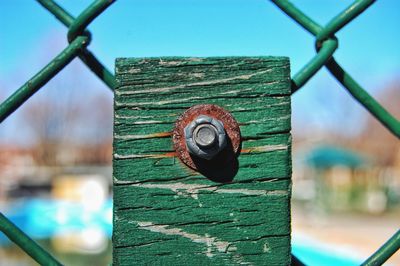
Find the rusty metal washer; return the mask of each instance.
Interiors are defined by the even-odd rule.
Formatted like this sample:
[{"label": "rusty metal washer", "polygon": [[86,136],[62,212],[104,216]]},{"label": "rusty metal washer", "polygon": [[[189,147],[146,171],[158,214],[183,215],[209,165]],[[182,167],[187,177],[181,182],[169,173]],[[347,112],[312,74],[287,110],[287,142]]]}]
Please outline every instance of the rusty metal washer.
[{"label": "rusty metal washer", "polygon": [[179,159],[189,167],[195,170],[198,170],[195,162],[189,153],[186,144],[184,131],[185,127],[200,115],[205,115],[220,120],[223,124],[230,143],[230,152],[222,152],[221,156],[219,156],[219,160],[223,162],[228,162],[234,159],[237,155],[241,145],[241,137],[239,125],[230,113],[221,107],[211,104],[201,104],[193,106],[184,112],[177,120],[174,127],[172,139],[174,148]]}]

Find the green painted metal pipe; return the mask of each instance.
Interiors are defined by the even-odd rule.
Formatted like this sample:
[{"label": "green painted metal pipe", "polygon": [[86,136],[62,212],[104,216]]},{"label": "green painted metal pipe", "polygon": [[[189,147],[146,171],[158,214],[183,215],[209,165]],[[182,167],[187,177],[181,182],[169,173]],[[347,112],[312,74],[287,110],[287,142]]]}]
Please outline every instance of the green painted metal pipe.
[{"label": "green painted metal pipe", "polygon": [[[40,4],[56,17],[59,21],[67,27],[69,27],[74,24],[75,19],[74,17],[59,5],[53,1],[51,0],[37,0],[39,4]],[[82,34],[80,35],[86,36],[89,38],[88,43],[92,42],[91,41],[91,34],[88,30],[84,30]],[[69,43],[71,42],[70,40]]]},{"label": "green painted metal pipe", "polygon": [[0,230],[12,241],[16,244],[29,255],[37,262],[41,265],[63,265],[57,261],[54,257],[47,252],[33,240],[22,231],[9,220],[0,212]]},{"label": "green painted metal pipe", "polygon": [[51,0],[38,0],[36,1],[40,4],[51,13],[63,24],[67,27],[69,27],[74,22],[75,18],[69,13],[65,10],[59,5],[58,4]]},{"label": "green painted metal pipe", "polygon": [[323,41],[328,38],[350,22],[369,7],[371,5],[376,1],[374,0],[358,0],[353,3],[343,11],[336,16],[331,20],[329,22],[317,35],[317,42]]},{"label": "green painted metal pipe", "polygon": [[400,230],[399,230],[386,242],[370,257],[361,265],[364,266],[376,266],[381,265],[384,263],[394,254],[400,249]]},{"label": "green painted metal pipe", "polygon": [[338,42],[335,37],[335,39],[330,39],[323,42],[321,48],[317,54],[298,72],[293,76],[292,81],[292,93],[293,93],[303,86],[313,75],[325,65],[326,61],[330,59],[332,55],[338,46]]},{"label": "green painted metal pipe", "polygon": [[400,139],[400,122],[393,116],[384,108],[357,83],[333,58],[325,65],[329,70],[336,78],[355,99],[360,103],[376,118],[390,131],[396,136]]},{"label": "green painted metal pipe", "polygon": [[376,1],[374,0],[360,0],[356,1],[336,16],[324,27],[321,26],[304,13],[290,2],[286,0],[270,0],[275,4],[284,12],[310,33],[317,37],[317,42],[328,38],[334,34],[364,11],[371,5]]},{"label": "green painted metal pipe", "polygon": [[323,28],[314,21],[299,9],[290,2],[286,0],[271,0],[274,4],[278,6],[281,10],[294,20],[305,29],[314,35],[317,35]]},{"label": "green painted metal pipe", "polygon": [[73,40],[78,36],[83,33],[83,32],[88,25],[100,14],[110,5],[115,1],[113,0],[96,0],[77,17],[69,28],[68,35],[68,39],[70,43]]},{"label": "green painted metal pipe", "polygon": [[[111,90],[115,88],[116,84],[114,75],[85,47],[79,55],[79,57],[91,70],[97,76],[108,86]],[[50,12],[63,24],[67,27],[72,28],[74,24],[75,18],[55,2],[51,0],[37,0],[40,4]],[[86,36],[91,37],[91,34],[88,30],[84,29],[82,35]],[[107,7],[111,4],[101,3],[100,8],[103,8],[101,12]],[[80,27],[73,31],[82,30],[83,29],[81,29]],[[93,17],[92,20],[96,17]],[[91,22],[90,22],[85,25],[87,25]]]},{"label": "green painted metal pipe", "polygon": [[[346,72],[336,62],[333,57],[328,57],[317,54],[305,67],[295,74],[292,80],[292,92],[296,91],[302,86],[319,70],[318,66],[322,63],[321,59],[327,59],[324,63],[328,69],[352,96],[362,105],[390,131],[400,139],[400,121],[393,116],[371,96]],[[316,45],[317,51],[322,49],[324,43],[330,40],[324,38],[334,37],[335,33],[369,7],[375,1],[371,0],[359,0],[355,2],[330,21],[325,28],[322,27],[287,0],[272,0],[279,8],[298,23],[309,32],[317,37]],[[314,73],[310,75],[312,69]]]},{"label": "green painted metal pipe", "polygon": [[114,75],[102,64],[100,62],[88,49],[84,49],[79,55],[79,57],[90,69],[94,74],[98,77],[112,90],[116,87],[116,80]]},{"label": "green painted metal pipe", "polygon": [[80,53],[81,49],[87,45],[88,37],[82,36],[77,38],[58,55],[53,60],[22,86],[17,90],[0,105],[0,123],[24,103],[28,99],[35,93],[60,71],[71,61]]}]

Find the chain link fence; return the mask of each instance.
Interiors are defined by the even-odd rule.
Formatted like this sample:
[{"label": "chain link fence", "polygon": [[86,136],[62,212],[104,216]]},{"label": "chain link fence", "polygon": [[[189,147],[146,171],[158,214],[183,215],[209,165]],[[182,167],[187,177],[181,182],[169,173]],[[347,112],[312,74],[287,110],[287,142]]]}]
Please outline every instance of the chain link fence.
[{"label": "chain link fence", "polygon": [[[316,55],[297,73],[292,78],[292,94],[298,90],[325,65],[341,85],[384,126],[396,137],[400,139],[400,122],[360,86],[342,67],[333,56],[338,47],[338,40],[334,35],[373,4],[375,0],[358,0],[337,15],[324,27],[320,25],[287,0],[272,0],[273,3],[308,32],[315,36]],[[75,58],[79,57],[96,76],[98,76],[112,91],[116,85],[114,76],[88,49],[91,39],[91,34],[86,28],[95,18],[103,13],[114,1],[110,0],[96,0],[89,6],[76,18],[74,17],[52,0],[36,0],[69,29],[67,37],[69,42],[67,47],[41,70],[16,91],[0,105],[0,121],[1,123]],[[19,229],[0,212],[0,230],[35,260],[42,265],[62,265],[57,260]],[[379,265],[383,263],[400,248],[400,230],[398,230],[385,244],[363,263],[363,265]],[[292,264],[301,263],[293,257]]]}]

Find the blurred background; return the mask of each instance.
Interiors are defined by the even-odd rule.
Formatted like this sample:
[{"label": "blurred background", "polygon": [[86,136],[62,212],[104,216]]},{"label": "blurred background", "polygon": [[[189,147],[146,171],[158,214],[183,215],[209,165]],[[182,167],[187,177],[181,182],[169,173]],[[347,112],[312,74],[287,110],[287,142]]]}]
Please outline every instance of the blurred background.
[{"label": "blurred background", "polygon": [[[76,59],[0,125],[0,210],[15,223],[67,265],[107,265],[111,260],[112,202],[112,148],[113,96],[111,91],[77,59]],[[400,142],[355,101],[326,70],[322,69],[299,91],[292,97],[293,155],[293,196],[292,205],[293,253],[310,265],[357,265],[369,256],[400,227]],[[112,5],[89,26],[93,39],[89,48],[113,73],[115,57],[178,56],[250,56],[269,55],[290,57],[293,75],[315,55],[314,38],[267,0],[120,0]],[[363,87],[399,119],[400,115],[400,37],[398,33],[400,2],[395,0],[383,0],[376,3],[337,34],[340,43],[334,57]],[[42,68],[67,46],[67,29],[35,1],[17,0],[3,0],[0,4],[0,103]],[[294,4],[322,25],[353,2],[346,0],[308,1],[292,0]],[[33,265],[32,260],[0,233],[0,265]],[[58,0],[59,4],[76,17],[91,1]],[[400,265],[399,251],[387,264]]]}]

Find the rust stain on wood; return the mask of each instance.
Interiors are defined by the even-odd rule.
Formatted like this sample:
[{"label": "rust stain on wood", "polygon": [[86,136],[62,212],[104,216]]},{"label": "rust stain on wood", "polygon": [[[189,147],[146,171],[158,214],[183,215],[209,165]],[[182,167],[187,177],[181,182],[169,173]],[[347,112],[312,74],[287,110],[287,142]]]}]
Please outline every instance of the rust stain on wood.
[{"label": "rust stain on wood", "polygon": [[[290,88],[289,59],[282,57],[226,57],[221,58],[172,58],[118,59],[116,63],[116,76],[118,85],[115,91],[113,186],[114,199],[113,264],[118,265],[146,264],[152,265],[290,265],[290,189],[291,185]],[[193,105],[212,104],[220,106],[232,114],[240,126],[242,145],[233,179],[223,184],[187,167],[178,160],[173,144],[172,132],[178,116]],[[224,175],[223,170],[216,175]]]}]

